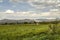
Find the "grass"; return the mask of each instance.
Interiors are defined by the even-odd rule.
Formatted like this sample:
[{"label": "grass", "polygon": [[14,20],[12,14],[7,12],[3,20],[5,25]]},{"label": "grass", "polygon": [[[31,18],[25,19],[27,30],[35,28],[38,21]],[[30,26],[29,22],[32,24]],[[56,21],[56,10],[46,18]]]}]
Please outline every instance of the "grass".
[{"label": "grass", "polygon": [[[0,40],[48,40],[46,39],[52,40],[54,39],[55,40],[55,38],[53,37],[52,39],[49,37],[52,37],[53,35],[50,34],[46,34],[50,31],[48,25],[49,24],[41,24],[37,25],[33,24],[18,24],[14,25],[0,25]],[[54,36],[58,37],[56,40],[58,39],[59,40],[60,38],[60,36],[59,35],[55,35]],[[48,37],[49,38],[47,38],[47,37]]]}]

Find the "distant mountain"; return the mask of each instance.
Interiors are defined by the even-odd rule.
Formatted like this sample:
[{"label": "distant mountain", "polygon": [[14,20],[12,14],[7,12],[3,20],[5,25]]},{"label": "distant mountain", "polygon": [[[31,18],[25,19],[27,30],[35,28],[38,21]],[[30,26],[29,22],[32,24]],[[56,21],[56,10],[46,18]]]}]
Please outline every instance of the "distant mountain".
[{"label": "distant mountain", "polygon": [[23,22],[33,23],[34,21],[35,20],[26,19],[20,20],[16,20],[6,19],[2,19],[4,20],[0,20],[0,24],[9,23],[25,23]]},{"label": "distant mountain", "polygon": [[4,20],[0,20],[0,23],[3,23],[1,24],[6,23],[16,23],[17,20],[13,20],[7,19],[2,19]]},{"label": "distant mountain", "polygon": [[[49,22],[57,20],[55,19],[26,19],[18,20],[6,19],[2,19],[4,20],[0,20],[0,24],[9,23],[22,23],[26,22],[29,23],[40,22]],[[58,20],[60,20],[59,18]]]}]

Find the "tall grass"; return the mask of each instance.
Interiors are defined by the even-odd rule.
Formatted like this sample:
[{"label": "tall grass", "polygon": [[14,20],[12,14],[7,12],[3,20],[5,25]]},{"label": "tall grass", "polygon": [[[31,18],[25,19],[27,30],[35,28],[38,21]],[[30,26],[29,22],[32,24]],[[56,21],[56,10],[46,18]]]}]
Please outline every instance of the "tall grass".
[{"label": "tall grass", "polygon": [[[60,34],[60,29],[56,29],[58,30],[57,33],[58,34],[52,35],[50,31],[49,26],[48,24],[41,24],[37,25],[33,24],[16,24],[14,25],[0,25],[0,40],[60,40],[60,36],[59,32]],[[52,38],[51,39],[51,37],[52,37]]]}]

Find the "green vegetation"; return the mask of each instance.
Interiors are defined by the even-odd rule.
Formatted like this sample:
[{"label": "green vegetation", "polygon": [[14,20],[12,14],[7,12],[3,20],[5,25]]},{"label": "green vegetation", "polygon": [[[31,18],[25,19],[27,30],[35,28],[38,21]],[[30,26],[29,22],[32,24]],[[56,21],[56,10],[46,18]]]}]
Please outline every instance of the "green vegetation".
[{"label": "green vegetation", "polygon": [[[38,24],[37,26],[36,24],[13,24],[13,25],[0,25],[0,40],[60,40],[60,28],[58,23],[58,26],[57,26],[54,24],[54,25],[51,24],[51,25],[50,24]],[[52,26],[51,25],[52,25]]]}]

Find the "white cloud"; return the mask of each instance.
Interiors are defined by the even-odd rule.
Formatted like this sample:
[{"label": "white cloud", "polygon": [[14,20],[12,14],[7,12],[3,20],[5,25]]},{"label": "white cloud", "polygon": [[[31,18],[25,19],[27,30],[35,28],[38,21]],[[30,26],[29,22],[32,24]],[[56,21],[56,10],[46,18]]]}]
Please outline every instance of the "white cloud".
[{"label": "white cloud", "polygon": [[60,2],[60,0],[9,0],[15,2],[19,2],[23,1],[21,2],[25,1],[26,3],[26,1],[33,2],[44,2],[51,3],[55,3]]},{"label": "white cloud", "polygon": [[0,2],[3,2],[3,0],[0,0]]},{"label": "white cloud", "polygon": [[50,16],[50,12],[45,12],[41,13],[40,17],[41,16]]},{"label": "white cloud", "polygon": [[[26,19],[24,18],[32,19],[36,19],[44,17],[45,18],[49,18],[50,16],[50,20],[52,18],[54,18],[58,16],[59,17],[60,16],[60,12],[59,11],[53,12],[52,11],[48,12],[41,12],[43,13],[40,12],[38,13],[34,11],[30,11],[20,12],[15,12],[12,10],[8,10],[5,12],[0,12],[0,17],[1,19],[6,18],[10,19],[8,18],[13,19]],[[2,13],[2,14],[1,15],[1,13]]]},{"label": "white cloud", "polygon": [[59,9],[50,9],[51,12],[55,12],[60,10]]},{"label": "white cloud", "polygon": [[45,18],[48,19],[57,19],[53,17],[48,17],[50,18]]},{"label": "white cloud", "polygon": [[14,13],[14,11],[12,10],[6,10],[5,13]]},{"label": "white cloud", "polygon": [[60,0],[10,0],[10,2],[18,3],[23,2],[28,2],[29,4],[37,9],[42,9],[50,7],[56,7],[56,5],[59,6],[58,4],[60,3]]},{"label": "white cloud", "polygon": [[31,5],[32,6],[38,9],[42,9],[50,7],[54,7],[60,3],[60,0],[32,0],[34,1],[29,0],[29,2]]},{"label": "white cloud", "polygon": [[10,2],[17,2],[19,0],[10,0]]},{"label": "white cloud", "polygon": [[60,4],[55,5],[58,7],[60,7]]},{"label": "white cloud", "polygon": [[35,1],[33,0],[9,0],[12,2],[24,2],[31,1]]},{"label": "white cloud", "polygon": [[[0,17],[2,18],[17,18],[15,19],[20,18],[35,18],[48,17],[52,17],[52,19],[54,15],[54,17],[59,16],[60,16],[60,14],[59,9],[50,9],[50,12],[46,12],[38,13],[38,10],[37,12],[33,11],[21,12],[15,12],[12,10],[7,10],[1,14],[0,12],[1,16]],[[32,6],[38,9],[42,9],[46,8],[49,9],[46,7],[50,6],[48,7],[52,6],[50,7],[56,7],[54,6],[59,7],[60,5],[59,3],[60,1],[56,0],[10,0],[10,2],[18,3],[21,2],[27,2]],[[0,2],[4,2],[1,0],[0,0]],[[13,5],[13,7],[17,7],[15,6]],[[3,17],[3,16],[4,16],[5,17]]]}]

